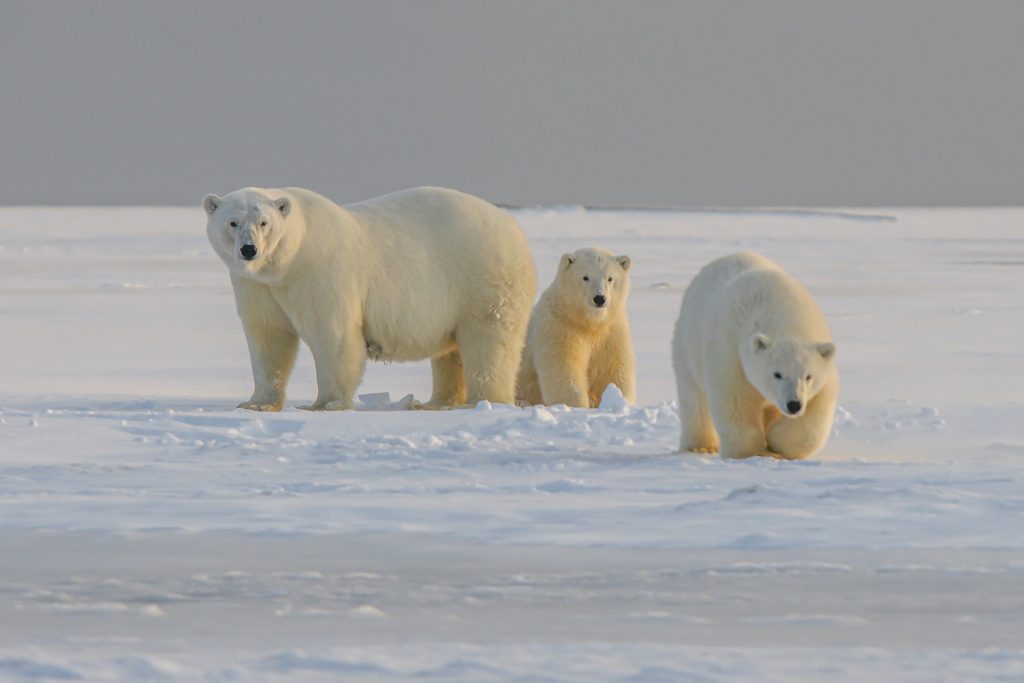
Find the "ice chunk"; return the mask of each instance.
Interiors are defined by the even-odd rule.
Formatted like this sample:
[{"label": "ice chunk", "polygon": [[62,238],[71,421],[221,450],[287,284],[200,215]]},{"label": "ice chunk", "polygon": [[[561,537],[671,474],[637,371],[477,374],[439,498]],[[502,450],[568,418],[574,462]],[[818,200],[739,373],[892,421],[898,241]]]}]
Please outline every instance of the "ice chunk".
[{"label": "ice chunk", "polygon": [[414,395],[410,393],[404,396],[393,403],[391,407],[395,409],[407,409],[411,407],[416,401]]},{"label": "ice chunk", "polygon": [[364,406],[371,408],[382,409],[391,407],[391,401],[389,392],[381,392],[377,393],[358,394],[358,397]]}]

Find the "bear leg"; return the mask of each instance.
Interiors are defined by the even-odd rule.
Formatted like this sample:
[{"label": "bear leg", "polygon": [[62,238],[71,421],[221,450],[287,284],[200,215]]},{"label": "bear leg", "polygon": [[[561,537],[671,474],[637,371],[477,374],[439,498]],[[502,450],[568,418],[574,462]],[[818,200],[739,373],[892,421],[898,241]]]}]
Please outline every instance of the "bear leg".
[{"label": "bear leg", "polygon": [[684,377],[677,377],[679,412],[681,427],[680,452],[692,452],[705,454],[716,453],[719,449],[719,440],[710,414],[707,397],[702,387]]},{"label": "bear leg", "polygon": [[462,361],[460,353],[457,350],[431,358],[433,385],[431,401],[423,407],[436,409],[465,404],[467,399],[467,390]]},{"label": "bear leg", "polygon": [[595,406],[599,405],[601,397],[608,385],[614,383],[631,406],[636,404],[635,355],[628,325],[615,324],[599,348],[595,350],[591,358],[590,385],[591,402]]},{"label": "bear leg", "polygon": [[526,405],[534,405],[542,403],[542,396],[538,376],[532,358],[532,351],[529,345],[524,351],[517,378],[516,389],[516,400]]},{"label": "bear leg", "polygon": [[239,408],[260,411],[281,411],[285,401],[285,388],[296,359],[299,342],[299,338],[293,331],[280,328],[264,328],[252,331],[248,326],[244,326],[248,343],[254,379],[254,392],[249,400],[238,405]]},{"label": "bear leg", "polygon": [[341,339],[309,341],[309,345],[314,358],[318,388],[318,396],[315,402],[299,408],[306,410],[347,410],[354,409],[354,394],[362,378],[367,356],[366,341],[358,329],[348,329]]},{"label": "bear leg", "polygon": [[285,389],[297,356],[299,338],[287,317],[273,299],[265,286],[232,278],[239,316],[242,322],[249,352],[254,382],[254,390],[250,400],[241,403],[236,407],[258,411],[278,411],[283,408],[285,400]]},{"label": "bear leg", "polygon": [[467,403],[472,406],[483,399],[493,403],[514,404],[516,375],[521,351],[521,338],[511,339],[505,327],[490,322],[474,325],[468,325],[457,330],[456,337],[463,365],[467,392]]},{"label": "bear leg", "polygon": [[570,407],[591,408],[589,392],[588,370],[591,352],[584,342],[577,337],[569,335],[553,340],[547,340],[537,348],[536,365],[543,402],[548,405],[564,404]]},{"label": "bear leg", "polygon": [[719,453],[722,458],[739,459],[755,456],[780,458],[780,454],[772,452],[768,447],[764,425],[764,399],[751,388],[752,395],[731,393],[728,387],[738,385],[738,378],[734,378],[733,384],[725,383],[721,384],[721,389],[710,388],[709,393],[710,414],[720,441]]}]

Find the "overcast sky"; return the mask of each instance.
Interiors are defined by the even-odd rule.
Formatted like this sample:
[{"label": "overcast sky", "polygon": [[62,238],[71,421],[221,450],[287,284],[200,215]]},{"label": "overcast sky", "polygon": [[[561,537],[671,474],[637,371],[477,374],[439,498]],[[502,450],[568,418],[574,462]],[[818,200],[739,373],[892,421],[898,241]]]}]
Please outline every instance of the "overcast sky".
[{"label": "overcast sky", "polygon": [[449,185],[507,204],[554,204],[694,206],[1020,205],[1024,199],[1024,2],[1009,0],[812,0],[675,2],[567,0],[513,1],[221,2],[61,2],[3,0],[0,11],[0,204],[198,204],[206,192],[223,193],[244,185],[309,187],[344,202],[420,184]]}]

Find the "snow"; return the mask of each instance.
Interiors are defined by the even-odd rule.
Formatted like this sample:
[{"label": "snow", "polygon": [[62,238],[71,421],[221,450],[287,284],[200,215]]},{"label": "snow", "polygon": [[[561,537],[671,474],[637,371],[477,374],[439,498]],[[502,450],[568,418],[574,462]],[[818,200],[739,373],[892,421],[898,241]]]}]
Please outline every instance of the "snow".
[{"label": "snow", "polygon": [[[638,357],[638,406],[630,408],[610,386],[597,410],[479,404],[470,409],[432,412],[406,409],[430,394],[427,363],[370,366],[354,413],[299,412],[315,391],[311,359],[302,352],[284,412],[262,415],[233,409],[251,390],[248,360],[226,273],[206,243],[201,209],[0,208],[0,680],[341,680],[566,681],[1019,680],[1024,675],[1024,427],[1019,340],[1024,338],[1024,209],[923,210],[603,211],[563,207],[519,210],[546,286],[562,253],[593,244],[633,256],[630,315]],[[679,437],[668,343],[683,289],[703,262],[740,248],[758,250],[783,264],[811,288],[834,326],[843,386],[834,433],[825,450],[810,462],[724,461],[673,452]]]}]

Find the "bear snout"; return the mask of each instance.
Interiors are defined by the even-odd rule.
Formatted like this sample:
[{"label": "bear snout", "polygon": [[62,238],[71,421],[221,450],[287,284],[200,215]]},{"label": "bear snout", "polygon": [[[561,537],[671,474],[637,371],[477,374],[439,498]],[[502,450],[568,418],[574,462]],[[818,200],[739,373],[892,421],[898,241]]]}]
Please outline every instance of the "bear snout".
[{"label": "bear snout", "polygon": [[250,244],[246,244],[241,247],[240,252],[242,257],[246,260],[252,260],[256,257],[257,253],[257,249],[254,245]]},{"label": "bear snout", "polygon": [[795,415],[801,411],[802,405],[800,401],[791,400],[786,403],[787,410],[791,415]]},{"label": "bear snout", "polygon": [[593,303],[598,307],[604,307],[607,301],[606,296],[598,294],[593,297]]}]

